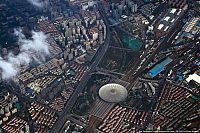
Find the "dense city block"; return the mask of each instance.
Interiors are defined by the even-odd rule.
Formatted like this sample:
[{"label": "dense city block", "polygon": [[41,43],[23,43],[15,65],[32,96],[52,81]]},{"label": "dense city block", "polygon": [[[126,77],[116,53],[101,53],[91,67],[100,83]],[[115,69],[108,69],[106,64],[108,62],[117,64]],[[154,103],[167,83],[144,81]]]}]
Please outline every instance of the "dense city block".
[{"label": "dense city block", "polygon": [[150,132],[200,132],[200,32],[200,0],[0,0],[0,133],[127,133]]}]

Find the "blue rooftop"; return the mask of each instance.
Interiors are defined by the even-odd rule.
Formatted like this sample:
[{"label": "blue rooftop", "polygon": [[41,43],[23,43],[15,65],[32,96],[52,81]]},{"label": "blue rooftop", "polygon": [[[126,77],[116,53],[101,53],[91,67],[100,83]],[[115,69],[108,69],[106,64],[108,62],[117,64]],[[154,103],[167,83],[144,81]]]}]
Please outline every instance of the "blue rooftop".
[{"label": "blue rooftop", "polygon": [[200,27],[200,21],[198,21],[197,24],[198,27]]},{"label": "blue rooftop", "polygon": [[193,36],[193,35],[187,32],[183,32],[181,36],[186,37],[192,38]]},{"label": "blue rooftop", "polygon": [[196,63],[196,65],[200,66],[200,61]]},{"label": "blue rooftop", "polygon": [[168,57],[160,63],[154,66],[148,73],[148,75],[152,78],[156,76],[166,68],[164,67],[173,61],[171,58]]}]

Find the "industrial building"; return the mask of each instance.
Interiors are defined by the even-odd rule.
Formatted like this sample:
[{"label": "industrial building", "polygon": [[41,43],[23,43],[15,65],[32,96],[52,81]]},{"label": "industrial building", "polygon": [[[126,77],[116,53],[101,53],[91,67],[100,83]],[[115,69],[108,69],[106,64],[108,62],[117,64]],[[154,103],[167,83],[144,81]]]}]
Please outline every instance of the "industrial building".
[{"label": "industrial building", "polygon": [[193,17],[195,18],[191,18],[191,19],[188,23],[187,22],[183,28],[183,30],[176,36],[175,40],[175,44],[178,44],[176,45],[180,44],[180,43],[185,41],[186,39],[191,40],[196,37],[198,38],[198,35],[200,31],[200,17]]},{"label": "industrial building", "polygon": [[170,29],[176,24],[178,19],[183,15],[184,11],[179,9],[173,8],[168,9],[165,13],[164,11],[161,15],[162,19],[158,20],[160,21],[154,25],[154,29],[156,33],[157,38],[158,38],[164,35],[169,32]]},{"label": "industrial building", "polygon": [[150,78],[153,78],[159,74],[165,69],[167,65],[173,61],[171,58],[167,57],[167,58],[158,64],[157,64],[147,73]]}]

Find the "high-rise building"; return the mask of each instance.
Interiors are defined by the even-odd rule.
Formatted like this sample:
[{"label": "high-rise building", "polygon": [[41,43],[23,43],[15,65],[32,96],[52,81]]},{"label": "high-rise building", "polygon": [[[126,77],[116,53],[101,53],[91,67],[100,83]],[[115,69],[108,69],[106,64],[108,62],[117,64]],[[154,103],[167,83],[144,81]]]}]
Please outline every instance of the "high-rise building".
[{"label": "high-rise building", "polygon": [[182,8],[187,4],[187,0],[167,0],[167,1],[169,5],[170,6],[176,8]]}]

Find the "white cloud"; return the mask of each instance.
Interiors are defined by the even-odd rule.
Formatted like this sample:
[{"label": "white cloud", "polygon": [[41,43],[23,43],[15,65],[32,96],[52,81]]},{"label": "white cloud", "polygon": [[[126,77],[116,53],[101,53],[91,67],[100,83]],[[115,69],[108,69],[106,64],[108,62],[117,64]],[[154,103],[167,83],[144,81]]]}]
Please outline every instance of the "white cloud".
[{"label": "white cloud", "polygon": [[[14,55],[11,53],[8,54],[7,59],[7,60],[2,59],[2,57],[0,57],[0,67],[2,74],[2,79],[7,80],[5,79],[9,79],[15,76],[19,73],[19,70],[20,66],[27,66],[33,61],[37,61],[38,63],[42,63],[40,62],[43,61],[45,56],[49,55],[49,45],[46,41],[47,37],[44,33],[40,32],[32,32],[32,39],[26,39],[24,35],[21,30],[22,29],[17,29],[19,30],[15,30],[15,35],[18,36],[19,40],[18,41],[20,48],[20,52],[18,55]],[[32,57],[33,54],[37,55],[37,57]]]},{"label": "white cloud", "polygon": [[27,0],[28,2],[35,6],[39,8],[43,8],[46,4],[47,6],[48,1],[46,0]]},{"label": "white cloud", "polygon": [[0,67],[2,71],[2,79],[8,79],[15,76],[16,74],[17,76],[18,70],[16,67],[14,67],[12,63],[4,60],[0,59]]}]

